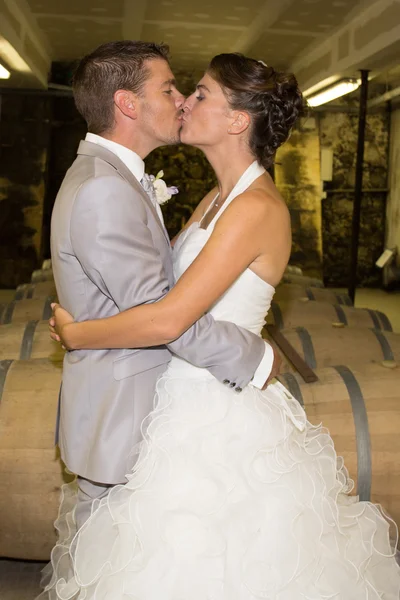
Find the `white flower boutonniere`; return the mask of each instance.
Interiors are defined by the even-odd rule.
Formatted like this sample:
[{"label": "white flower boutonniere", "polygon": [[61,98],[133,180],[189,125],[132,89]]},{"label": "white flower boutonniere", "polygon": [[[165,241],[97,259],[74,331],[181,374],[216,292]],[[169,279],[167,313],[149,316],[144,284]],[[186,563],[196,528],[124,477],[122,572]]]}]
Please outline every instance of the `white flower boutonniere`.
[{"label": "white flower boutonniere", "polygon": [[168,187],[164,180],[161,178],[165,175],[162,169],[156,176],[150,174],[150,178],[153,184],[158,204],[161,205],[165,203],[174,195],[179,193],[178,187],[172,186]]}]

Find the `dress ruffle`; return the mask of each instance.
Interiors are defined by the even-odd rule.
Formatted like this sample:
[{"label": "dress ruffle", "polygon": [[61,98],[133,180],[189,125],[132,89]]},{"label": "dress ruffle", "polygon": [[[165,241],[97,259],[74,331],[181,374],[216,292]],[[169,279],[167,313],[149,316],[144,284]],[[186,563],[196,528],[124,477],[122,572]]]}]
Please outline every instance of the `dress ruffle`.
[{"label": "dress ruffle", "polygon": [[39,598],[53,600],[400,600],[400,569],[396,562],[397,528],[379,507],[350,495],[353,485],[326,428],[309,424],[301,406],[279,382],[262,392],[249,385],[240,395],[213,379],[188,379],[167,373],[157,383],[156,407],[143,426],[144,440],[137,449],[138,459],[126,485],[113,488],[108,496],[93,507],[92,515],[79,532],[75,532],[74,514],[75,490],[73,483],[65,487],[57,526],[61,537],[53,551],[46,592]]}]

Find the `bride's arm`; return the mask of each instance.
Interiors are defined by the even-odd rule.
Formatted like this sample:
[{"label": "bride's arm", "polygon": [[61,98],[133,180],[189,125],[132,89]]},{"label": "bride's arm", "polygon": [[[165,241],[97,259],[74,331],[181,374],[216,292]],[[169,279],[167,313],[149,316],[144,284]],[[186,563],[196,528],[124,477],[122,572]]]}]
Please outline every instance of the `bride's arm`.
[{"label": "bride's arm", "polygon": [[235,281],[242,272],[261,254],[266,255],[271,266],[270,271],[273,285],[279,281],[281,273],[274,272],[274,263],[282,264],[282,253],[286,249],[290,227],[288,211],[283,202],[273,198],[266,199],[265,194],[252,190],[241,195],[230,205],[219,219],[209,240],[199,255],[170,292],[158,302],[134,307],[109,318],[66,324],[59,331],[66,346],[73,349],[134,348],[153,346],[168,343],[180,336],[214,304]]}]

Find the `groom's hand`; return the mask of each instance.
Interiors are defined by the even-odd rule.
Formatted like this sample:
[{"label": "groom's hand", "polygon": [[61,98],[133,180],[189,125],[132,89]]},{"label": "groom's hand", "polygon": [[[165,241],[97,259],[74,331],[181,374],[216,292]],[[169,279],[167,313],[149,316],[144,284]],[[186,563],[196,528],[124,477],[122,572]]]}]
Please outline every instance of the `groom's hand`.
[{"label": "groom's hand", "polygon": [[277,348],[274,344],[270,344],[274,352],[274,358],[271,372],[265,384],[262,389],[263,390],[267,389],[268,386],[271,382],[280,372],[281,367],[282,363],[282,359],[280,354]]},{"label": "groom's hand", "polygon": [[66,350],[70,350],[71,349],[68,344],[63,335],[65,326],[74,322],[72,315],[71,315],[57,303],[52,303],[51,306],[53,313],[52,317],[49,320],[49,326],[50,336],[52,340],[62,343],[62,348]]}]

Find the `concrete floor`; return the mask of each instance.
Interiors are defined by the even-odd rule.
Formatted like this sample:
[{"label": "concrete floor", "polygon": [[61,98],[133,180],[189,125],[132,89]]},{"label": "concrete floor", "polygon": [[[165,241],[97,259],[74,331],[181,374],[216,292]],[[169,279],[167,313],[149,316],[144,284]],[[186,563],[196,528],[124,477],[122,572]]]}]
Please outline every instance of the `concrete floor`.
[{"label": "concrete floor", "polygon": [[45,563],[26,562],[22,561],[0,560],[0,596],[1,600],[33,600],[40,592],[40,573]]},{"label": "concrete floor", "polygon": [[[40,592],[39,584],[40,578],[40,572],[45,563],[40,563],[9,560],[0,560],[0,600],[33,600]],[[400,333],[400,292],[394,292],[388,293],[382,290],[370,289],[361,289],[357,291],[356,297],[355,306],[361,308],[365,307],[382,311],[388,316],[395,332]],[[12,299],[12,294],[0,289],[0,302],[9,301]]]}]

